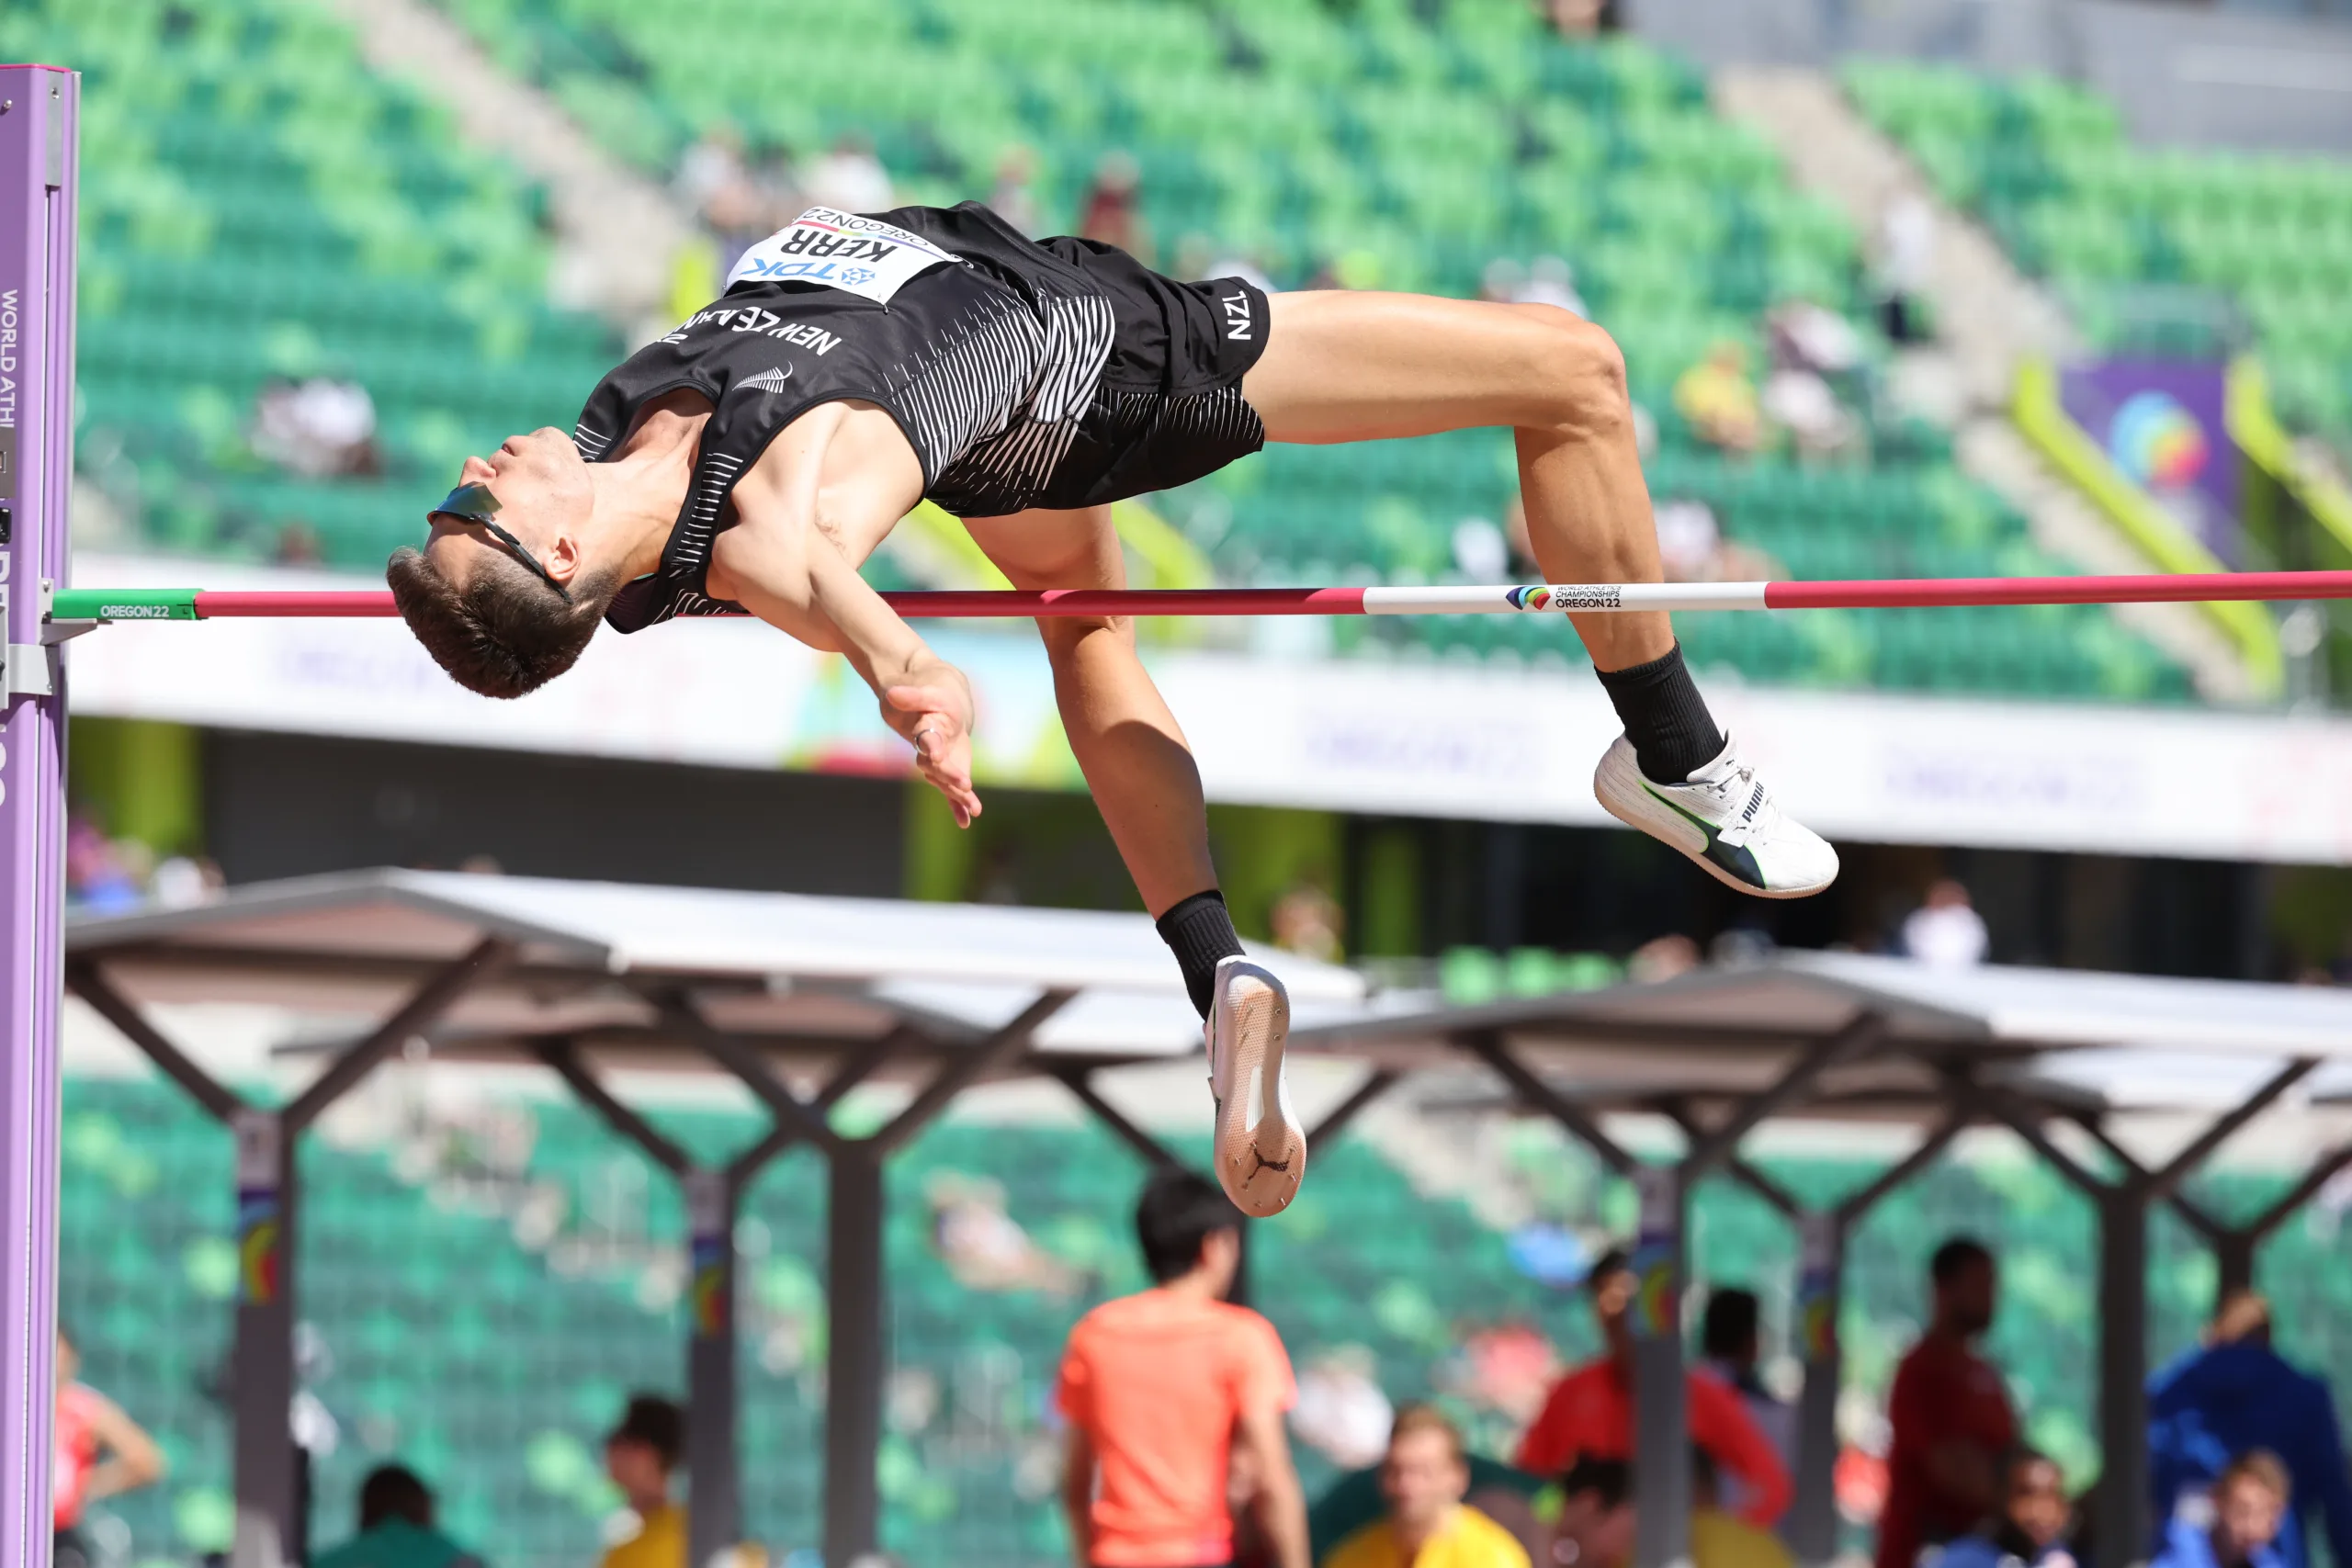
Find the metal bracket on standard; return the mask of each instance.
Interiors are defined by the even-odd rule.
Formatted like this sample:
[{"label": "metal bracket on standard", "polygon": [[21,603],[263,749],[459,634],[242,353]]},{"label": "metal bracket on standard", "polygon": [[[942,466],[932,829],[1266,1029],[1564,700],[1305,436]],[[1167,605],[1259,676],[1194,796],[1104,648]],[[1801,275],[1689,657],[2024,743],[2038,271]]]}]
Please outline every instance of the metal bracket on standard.
[{"label": "metal bracket on standard", "polygon": [[[16,644],[0,640],[0,701],[20,695],[54,696],[57,687],[52,656],[45,643]],[[6,584],[0,583],[0,626],[6,626],[10,592]]]}]

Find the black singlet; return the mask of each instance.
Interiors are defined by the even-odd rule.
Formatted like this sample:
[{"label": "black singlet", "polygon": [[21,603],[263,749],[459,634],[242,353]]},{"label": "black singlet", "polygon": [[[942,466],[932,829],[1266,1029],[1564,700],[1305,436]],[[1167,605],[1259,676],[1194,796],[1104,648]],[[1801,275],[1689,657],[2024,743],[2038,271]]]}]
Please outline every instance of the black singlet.
[{"label": "black singlet", "polygon": [[731,611],[706,592],[712,541],[733,519],[729,492],[782,428],[815,404],[848,399],[872,400],[893,414],[921,461],[926,497],[961,517],[1093,505],[1191,481],[1261,446],[1264,430],[1239,394],[1239,379],[1264,348],[1266,298],[1238,278],[1187,285],[1159,276],[1115,249],[1079,239],[1028,240],[984,208],[969,202],[950,209],[909,208],[866,217],[807,215],[745,255],[722,298],[617,367],[589,397],[574,441],[590,462],[613,457],[647,401],[684,387],[713,403],[686,497],[657,571],[626,586],[608,607],[607,624],[625,633],[676,616]]}]

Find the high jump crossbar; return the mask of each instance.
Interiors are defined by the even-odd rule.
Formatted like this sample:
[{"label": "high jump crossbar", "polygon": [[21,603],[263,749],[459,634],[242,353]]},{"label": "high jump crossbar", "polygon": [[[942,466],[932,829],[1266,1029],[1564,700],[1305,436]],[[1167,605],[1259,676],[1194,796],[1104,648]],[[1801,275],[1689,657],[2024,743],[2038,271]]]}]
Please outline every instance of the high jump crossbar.
[{"label": "high jump crossbar", "polygon": [[[917,618],[1072,617],[1096,615],[1189,616],[1373,615],[1932,607],[2098,604],[2277,602],[2352,599],[2352,571],[2312,570],[2162,575],[1669,583],[1392,586],[1163,590],[922,591],[886,592],[881,596],[903,615]],[[211,591],[189,589],[59,590],[50,604],[52,624],[258,618],[366,618],[395,615],[391,594],[381,591]]]}]

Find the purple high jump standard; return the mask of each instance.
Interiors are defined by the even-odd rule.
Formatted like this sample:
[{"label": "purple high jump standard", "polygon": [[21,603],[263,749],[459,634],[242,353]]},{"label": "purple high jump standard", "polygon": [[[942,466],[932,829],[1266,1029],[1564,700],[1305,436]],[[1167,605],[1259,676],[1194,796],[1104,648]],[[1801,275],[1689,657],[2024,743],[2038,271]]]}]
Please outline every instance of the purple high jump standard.
[{"label": "purple high jump standard", "polygon": [[43,643],[47,591],[66,581],[73,397],[77,75],[62,68],[0,65],[0,1562],[46,1568],[51,1560],[51,1493],[59,1100],[58,1028],[62,960],[64,694],[59,650]]}]

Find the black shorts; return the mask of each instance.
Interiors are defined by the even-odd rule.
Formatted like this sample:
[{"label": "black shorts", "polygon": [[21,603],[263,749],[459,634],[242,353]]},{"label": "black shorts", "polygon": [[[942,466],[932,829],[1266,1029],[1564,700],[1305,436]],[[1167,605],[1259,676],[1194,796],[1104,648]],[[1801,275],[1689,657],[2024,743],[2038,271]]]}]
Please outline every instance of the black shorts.
[{"label": "black shorts", "polygon": [[1264,350],[1268,326],[1267,296],[1238,277],[1183,284],[1159,275],[1115,247],[1077,238],[1057,236],[1042,246],[1089,276],[1110,299],[1114,322],[1113,344],[1092,399],[1071,443],[1035,505],[1057,509],[1091,506],[1190,483],[1263,447],[1264,426],[1241,396],[1240,382]]}]

